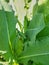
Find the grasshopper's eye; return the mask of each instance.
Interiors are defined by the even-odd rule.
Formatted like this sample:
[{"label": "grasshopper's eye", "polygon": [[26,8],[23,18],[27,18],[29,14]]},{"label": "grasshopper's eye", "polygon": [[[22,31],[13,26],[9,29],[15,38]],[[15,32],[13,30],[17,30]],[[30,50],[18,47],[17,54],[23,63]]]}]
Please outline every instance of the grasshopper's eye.
[{"label": "grasshopper's eye", "polygon": [[28,4],[29,3],[33,0],[28,0]]},{"label": "grasshopper's eye", "polygon": [[9,2],[9,0],[4,0],[7,2]]}]

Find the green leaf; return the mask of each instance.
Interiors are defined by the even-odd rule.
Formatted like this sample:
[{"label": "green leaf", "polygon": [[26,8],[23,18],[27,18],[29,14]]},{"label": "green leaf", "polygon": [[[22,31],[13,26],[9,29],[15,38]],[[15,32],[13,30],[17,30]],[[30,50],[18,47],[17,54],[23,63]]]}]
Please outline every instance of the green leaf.
[{"label": "green leaf", "polygon": [[[11,59],[11,57],[14,52],[13,53],[14,47],[13,45],[16,43],[16,23],[17,21],[11,8],[8,4],[8,3],[5,2],[1,0],[0,3],[1,3],[0,6],[1,6],[0,11],[0,50],[8,52],[5,54],[6,61],[7,59],[8,61],[10,57]],[[1,10],[1,8],[2,8],[2,9]]]},{"label": "green leaf", "polygon": [[[48,25],[48,23],[45,22],[43,15],[41,13],[40,14],[36,14],[36,15],[35,14],[31,22],[30,22],[28,29],[26,33],[31,40],[29,40],[25,42],[24,50],[21,57],[18,58],[18,60],[21,63],[25,65],[27,65],[29,61],[32,61],[33,63],[29,65],[40,65],[41,64],[41,65],[46,65],[46,64],[49,65],[49,61],[48,60],[49,60],[49,36],[43,36],[40,34],[46,28],[46,25]],[[45,33],[43,33],[43,35],[46,34],[46,32]],[[41,35],[40,37],[39,35]],[[34,41],[36,41],[34,42]],[[37,36],[37,37],[36,36]],[[38,36],[39,36],[39,37]],[[35,38],[34,37],[35,37]],[[32,44],[33,43],[33,44]],[[30,63],[31,63],[31,62]]]},{"label": "green leaf", "polygon": [[28,28],[26,32],[26,34],[30,39],[30,41],[31,39],[33,43],[34,43],[36,39],[36,35],[42,30],[43,30],[45,26],[43,14],[37,13],[39,14],[34,15],[32,19],[29,24]]},{"label": "green leaf", "polygon": [[37,38],[47,36],[49,36],[49,14],[44,18],[45,20],[45,27],[37,36]]},{"label": "green leaf", "polygon": [[34,14],[37,13],[42,13],[44,17],[45,24],[45,28],[39,33],[38,32],[37,38],[45,36],[49,36],[49,0],[47,0],[47,2],[46,3],[39,6],[40,5],[35,6],[36,8]]},{"label": "green leaf", "polygon": [[[25,65],[27,65],[28,61],[31,60],[34,62],[32,63],[37,63],[35,65],[39,63],[40,63],[44,65],[49,65],[49,37],[42,37],[42,39],[41,37],[39,41],[39,39],[35,41],[37,42],[34,44],[32,44],[32,47],[31,45],[24,47],[27,49],[24,49],[24,51],[21,57],[18,58],[19,62],[23,63]],[[30,40],[29,44],[33,43],[31,41]],[[25,64],[25,63],[26,63],[27,64]]]},{"label": "green leaf", "polygon": [[46,3],[39,6],[38,7],[38,12],[43,13],[45,17],[46,16],[49,14],[49,0],[47,0],[47,2]]}]

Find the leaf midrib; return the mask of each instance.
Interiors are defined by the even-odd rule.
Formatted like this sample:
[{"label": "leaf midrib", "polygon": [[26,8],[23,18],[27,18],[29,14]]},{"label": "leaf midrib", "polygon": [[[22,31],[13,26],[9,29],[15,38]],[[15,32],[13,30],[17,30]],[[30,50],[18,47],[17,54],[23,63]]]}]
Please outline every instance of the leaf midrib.
[{"label": "leaf midrib", "polygon": [[46,53],[36,54],[30,55],[26,56],[28,55],[20,57],[19,56],[18,60],[23,59],[29,58],[32,57],[42,56],[49,55],[49,51],[48,53]]}]

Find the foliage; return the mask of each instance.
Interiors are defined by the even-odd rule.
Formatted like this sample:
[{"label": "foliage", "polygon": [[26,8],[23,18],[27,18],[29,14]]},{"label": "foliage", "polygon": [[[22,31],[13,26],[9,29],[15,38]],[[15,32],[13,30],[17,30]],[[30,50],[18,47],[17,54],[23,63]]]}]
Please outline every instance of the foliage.
[{"label": "foliage", "polygon": [[0,0],[0,51],[6,51],[6,53],[4,53],[4,54],[0,52],[0,58],[1,60],[0,61],[4,62],[8,62],[9,64],[10,65],[49,65],[49,0],[47,0],[47,2],[41,5],[38,5],[38,1],[34,7],[34,11],[33,15],[32,20],[28,21],[27,16],[25,16],[24,20],[24,24],[23,31],[20,32],[17,28],[16,30],[16,24],[19,23],[18,18],[14,16],[14,13],[11,7],[8,3],[3,0]]}]

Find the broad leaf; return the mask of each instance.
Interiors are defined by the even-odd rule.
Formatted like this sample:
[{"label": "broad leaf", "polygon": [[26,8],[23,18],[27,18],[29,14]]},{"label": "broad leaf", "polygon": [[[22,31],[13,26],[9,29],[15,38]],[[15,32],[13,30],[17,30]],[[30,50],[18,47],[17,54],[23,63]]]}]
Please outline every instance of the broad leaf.
[{"label": "broad leaf", "polygon": [[[29,25],[28,29],[26,33],[30,39],[31,40],[26,41],[25,43],[25,47],[21,57],[18,58],[18,60],[20,63],[21,65],[21,63],[25,65],[28,65],[29,61],[30,61],[31,64],[29,65],[41,65],[39,64],[43,65],[47,65],[45,64],[49,65],[49,36],[44,36],[44,34],[46,34],[46,31],[45,33],[44,32],[42,37],[41,32],[46,28],[46,25],[48,25],[45,21],[43,15],[41,13],[39,14],[34,15],[33,19],[32,20]],[[40,34],[41,36],[39,36]],[[39,34],[39,35],[38,36],[38,34]],[[37,37],[36,38],[36,36],[37,36]],[[34,39],[34,37],[35,37],[35,38]],[[35,42],[34,43],[34,41],[35,41]],[[33,43],[35,44],[32,44]],[[31,63],[32,62],[34,63]]]},{"label": "broad leaf", "polygon": [[26,32],[26,34],[30,39],[30,41],[31,39],[34,44],[33,40],[34,42],[36,40],[36,36],[40,31],[44,29],[45,26],[44,19],[43,15],[39,13],[39,14],[34,15],[31,21],[30,22],[30,23]]},{"label": "broad leaf", "polygon": [[39,41],[39,39],[35,41],[37,42],[31,46],[30,44],[33,42],[29,42],[29,46],[24,47],[27,49],[24,49],[24,51],[21,57],[17,59],[20,61],[18,62],[25,64],[23,65],[27,65],[27,64],[29,60],[34,61],[32,62],[36,64],[35,65],[37,64],[38,65],[38,63],[41,63],[41,65],[43,64],[44,65],[49,65],[49,37],[42,37],[42,39],[41,37]]},{"label": "broad leaf", "polygon": [[8,59],[9,61],[9,57],[10,59],[13,53],[14,55],[13,49],[14,51],[14,46],[13,46],[16,42],[16,23],[17,21],[11,8],[8,4],[8,3],[5,2],[1,0],[0,3],[2,4],[0,4],[2,9],[0,9],[0,50],[8,52],[5,54],[6,61]]}]

